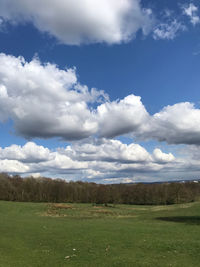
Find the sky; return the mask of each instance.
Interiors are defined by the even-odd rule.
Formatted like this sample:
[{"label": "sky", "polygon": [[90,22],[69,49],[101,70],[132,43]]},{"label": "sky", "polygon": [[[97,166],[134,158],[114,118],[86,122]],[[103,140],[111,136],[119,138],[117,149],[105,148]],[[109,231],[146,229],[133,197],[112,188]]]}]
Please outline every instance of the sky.
[{"label": "sky", "polygon": [[62,178],[67,181],[78,180],[100,183],[124,183],[169,181],[186,179],[195,180],[200,178],[200,74],[200,1],[174,0],[58,0],[0,0],[0,172],[6,172],[12,175],[18,174],[24,176]]}]

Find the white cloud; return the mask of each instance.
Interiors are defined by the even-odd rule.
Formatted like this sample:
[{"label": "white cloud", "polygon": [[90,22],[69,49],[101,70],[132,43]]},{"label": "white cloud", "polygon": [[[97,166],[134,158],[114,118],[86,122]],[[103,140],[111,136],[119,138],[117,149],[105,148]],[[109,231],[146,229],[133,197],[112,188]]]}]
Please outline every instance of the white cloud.
[{"label": "white cloud", "polygon": [[184,103],[180,103],[170,106],[165,107],[158,113],[154,114],[151,120],[146,134],[150,136],[153,139],[160,141],[165,141],[171,144],[200,144],[200,109],[195,108],[193,103],[185,102]]},{"label": "white cloud", "polygon": [[200,144],[200,109],[195,108],[194,104],[187,102],[174,104],[174,105],[165,107],[159,112],[153,115],[149,115],[141,101],[140,97],[131,95],[119,101],[107,102],[97,107],[97,120],[98,122],[100,135],[108,138],[130,133],[133,138],[137,137],[141,140],[156,140],[161,142],[164,141],[170,144]]},{"label": "white cloud", "polygon": [[[194,146],[186,147],[180,151],[181,156],[176,157],[171,153],[165,153],[156,147],[151,155],[144,147],[137,144],[125,144],[118,140],[109,140],[103,139],[99,140],[95,140],[88,140],[88,143],[76,143],[65,148],[53,150],[38,145],[32,142],[29,142],[23,146],[14,145],[4,148],[0,148],[0,168],[2,172],[7,172],[11,174],[18,174],[38,176],[40,172],[41,176],[60,177],[76,180],[85,179],[90,181],[103,182],[124,182],[165,180],[185,178],[190,179],[195,177],[198,178],[198,174],[200,170],[199,149]],[[193,156],[194,152],[196,156]]]},{"label": "white cloud", "polygon": [[178,34],[178,33],[183,31],[187,28],[182,24],[182,22],[176,20],[176,19],[172,19],[174,20],[165,23],[161,23],[156,26],[153,31],[153,37],[155,40],[164,39],[171,40],[175,38]]},{"label": "white cloud", "polygon": [[56,66],[49,63],[42,65],[39,60],[35,59],[28,63],[21,57],[8,56],[4,54],[0,54],[0,120],[3,121],[9,118],[13,119],[17,133],[27,138],[36,137],[41,137],[46,138],[56,136],[66,139],[79,139],[87,137],[96,132],[97,128],[97,124],[94,119],[92,114],[88,107],[87,103],[96,101],[97,102],[107,96],[102,92],[92,89],[90,92],[86,86],[81,86],[77,81],[76,73],[74,69],[61,70]]},{"label": "white cloud", "polygon": [[104,92],[93,89],[89,90],[87,86],[83,86],[78,82],[75,70],[71,69],[62,70],[50,63],[44,64],[35,59],[30,62],[26,62],[23,58],[0,54],[0,121],[3,122],[10,118],[14,123],[14,127],[17,134],[29,139],[37,137],[44,138],[58,137],[67,140],[77,140],[97,136],[109,138],[128,134],[135,138],[142,140],[151,140],[164,141],[170,144],[200,144],[200,109],[196,108],[192,103],[186,102],[164,107],[161,111],[153,115],[148,113],[139,96],[130,95],[120,100],[110,102],[108,97]]},{"label": "white cloud", "polygon": [[99,127],[100,135],[106,137],[112,137],[136,131],[136,133],[143,124],[148,120],[149,116],[146,110],[141,101],[140,97],[134,95],[130,95],[119,101],[108,102],[98,106],[97,111],[97,119],[99,123]]},{"label": "white cloud", "polygon": [[50,152],[48,148],[44,148],[43,146],[39,146],[37,145],[33,142],[27,142],[23,147],[16,145],[11,145],[10,147],[0,148],[0,159],[17,160],[21,161],[22,162],[36,162],[47,161],[51,159],[51,157]]},{"label": "white cloud", "polygon": [[156,148],[155,150],[154,148],[153,155],[154,159],[158,162],[161,162],[166,163],[171,162],[175,160],[175,158],[172,153],[166,154],[168,153],[163,153],[160,149]]},{"label": "white cloud", "polygon": [[102,180],[107,178],[114,177],[117,179],[121,177],[130,177],[133,173],[156,172],[162,170],[170,161],[169,157],[176,159],[170,154],[166,154],[159,150],[161,156],[155,158],[154,154],[152,155],[146,151],[146,149],[139,145],[134,143],[127,145],[118,140],[110,140],[104,139],[96,140],[88,140],[88,143],[76,143],[65,148],[59,148],[54,151],[51,150],[42,146],[39,146],[32,142],[28,142],[24,146],[12,145],[10,147],[0,148],[0,167],[2,171],[14,174],[19,173],[33,175],[40,173],[41,175],[45,174],[49,176],[71,175],[73,179],[80,179],[84,178],[91,179],[98,179]]},{"label": "white cloud", "polygon": [[56,171],[60,172],[59,171],[67,170],[65,171],[72,170],[77,170],[89,168],[87,162],[83,162],[71,159],[71,158],[65,155],[63,155],[57,152],[52,152],[52,159],[46,162],[41,162],[39,168],[41,168],[47,171],[53,170],[54,172]]},{"label": "white cloud", "polygon": [[73,147],[69,146],[64,150],[62,148],[59,152],[67,155],[74,159],[78,159],[82,161],[99,161],[114,162],[127,163],[142,162],[151,161],[151,157],[149,153],[141,146],[133,143],[128,145],[123,143],[119,140],[97,139],[99,140],[90,140],[86,143],[74,144]]},{"label": "white cloud", "polygon": [[5,172],[14,174],[19,173],[28,173],[29,171],[29,167],[26,165],[18,161],[14,160],[10,160],[4,159],[5,160],[0,160],[0,168],[1,172]]},{"label": "white cloud", "polygon": [[0,163],[1,171],[12,173],[23,173],[25,172],[33,174],[39,172],[46,172],[50,171],[54,172],[56,171],[58,172],[64,170],[75,170],[84,169],[88,167],[87,162],[83,162],[72,159],[66,155],[60,153],[56,151],[52,151],[45,147],[36,145],[34,142],[29,142],[24,145],[25,146],[13,145],[4,148],[0,148]]},{"label": "white cloud", "polygon": [[196,24],[200,23],[200,18],[198,14],[198,7],[196,6],[192,3],[185,5],[182,6],[183,12],[183,14],[188,16],[190,18],[190,22],[195,26]]},{"label": "white cloud", "polygon": [[46,32],[55,37],[61,42],[67,44],[78,45],[82,43],[90,43],[105,42],[109,44],[125,42],[128,41],[134,37],[138,30],[142,29],[145,35],[150,30],[152,22],[152,18],[151,10],[146,9],[146,10],[141,7],[140,0],[68,0],[42,0],[44,1],[36,0],[0,0],[0,15],[4,20],[14,24],[26,22],[31,22],[42,32]]}]

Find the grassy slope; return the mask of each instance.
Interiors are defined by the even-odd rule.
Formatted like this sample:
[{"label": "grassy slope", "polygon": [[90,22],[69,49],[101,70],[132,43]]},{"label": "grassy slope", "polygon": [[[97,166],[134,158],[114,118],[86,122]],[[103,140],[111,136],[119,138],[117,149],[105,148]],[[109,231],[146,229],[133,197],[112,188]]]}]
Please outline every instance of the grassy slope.
[{"label": "grassy slope", "polygon": [[[184,267],[200,266],[200,203],[195,203],[162,207],[155,207],[119,205],[114,208],[96,207],[85,204],[69,204],[67,209],[61,209],[44,204],[4,202],[0,200],[0,267],[30,267],[35,266],[40,267],[85,266],[90,267],[101,266],[153,266],[151,267],[178,266]],[[161,217],[165,219],[156,219]],[[64,257],[71,256],[67,259]]]}]

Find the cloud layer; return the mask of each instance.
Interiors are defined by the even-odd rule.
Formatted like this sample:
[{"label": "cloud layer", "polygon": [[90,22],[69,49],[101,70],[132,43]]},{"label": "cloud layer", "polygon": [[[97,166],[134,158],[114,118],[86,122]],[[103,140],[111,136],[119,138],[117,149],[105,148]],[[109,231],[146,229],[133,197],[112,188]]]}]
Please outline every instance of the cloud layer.
[{"label": "cloud layer", "polygon": [[186,147],[180,151],[183,157],[176,157],[171,153],[165,153],[159,148],[155,148],[151,154],[143,147],[137,144],[132,143],[128,145],[118,140],[109,139],[91,139],[86,142],[81,142],[70,145],[64,148],[58,148],[55,150],[51,150],[42,146],[39,146],[33,142],[29,142],[22,146],[14,145],[0,149],[0,170],[12,174],[17,174],[38,176],[38,175],[64,178],[68,180],[83,180],[106,183],[133,182],[146,181],[146,182],[167,180],[174,179],[181,179],[198,178],[199,169],[199,151],[196,146]]},{"label": "cloud layer", "polygon": [[148,32],[151,27],[152,22],[150,10],[146,10],[141,7],[140,0],[87,0],[45,0],[41,1],[37,0],[32,1],[30,0],[0,0],[0,15],[4,20],[14,24],[28,22],[32,22],[36,28],[42,32],[46,32],[55,37],[61,42],[65,44],[76,45],[83,43],[91,43],[104,42],[109,44],[126,42],[133,38],[140,28],[144,34]]},{"label": "cloud layer", "polygon": [[13,145],[9,147],[0,148],[0,166],[1,170],[12,174],[18,173],[23,174],[37,174],[39,173],[48,175],[50,172],[50,175],[60,176],[67,175],[64,177],[69,178],[72,174],[74,179],[83,179],[85,178],[93,180],[97,179],[102,180],[128,176],[134,178],[134,173],[154,172],[170,166],[170,164],[174,164],[176,161],[175,157],[170,153],[168,154],[164,153],[159,149],[155,149],[152,155],[143,147],[134,143],[127,145],[118,140],[97,139],[93,139],[88,142],[83,142],[68,146],[65,148],[58,148],[54,151],[44,147],[36,145],[34,142],[28,142],[23,146]]},{"label": "cloud layer", "polygon": [[75,69],[69,69],[61,70],[55,65],[49,63],[43,64],[37,59],[27,62],[21,57],[8,56],[4,54],[0,54],[0,120],[2,123],[8,119],[13,120],[16,133],[28,139],[37,137],[42,138],[58,137],[67,140],[79,140],[93,136],[97,136],[109,138],[128,134],[134,138],[141,140],[151,140],[164,141],[170,144],[189,144],[200,145],[200,109],[196,108],[193,103],[186,102],[164,107],[161,111],[153,115],[150,115],[143,104],[139,96],[129,95],[123,99],[111,102],[105,93],[94,88],[89,90],[87,86],[81,85],[78,81]]},{"label": "cloud layer", "polygon": [[[13,174],[17,173],[27,175],[31,174],[36,175],[40,174],[48,176],[63,177],[69,179],[85,179],[98,182],[122,182],[149,181],[157,179],[182,178],[186,173],[192,175],[199,170],[199,154],[197,146],[200,142],[200,111],[191,102],[179,103],[165,107],[159,112],[153,115],[148,113],[139,96],[130,95],[121,100],[109,101],[109,97],[102,91],[95,89],[89,90],[86,85],[81,85],[78,81],[75,69],[60,70],[56,65],[48,63],[42,64],[37,58],[28,63],[22,58],[0,54],[0,119],[2,123],[8,119],[13,120],[16,133],[28,139],[38,137],[46,138],[57,137],[67,140],[82,140],[64,148],[58,148],[54,151],[33,142],[28,142],[23,146],[13,145],[0,149],[0,170]],[[165,141],[171,144],[190,144],[190,148],[186,147],[182,157],[176,157],[171,153],[165,153],[159,148],[155,148],[151,154],[142,146],[134,143],[126,144],[110,138],[127,134],[135,139]]]}]

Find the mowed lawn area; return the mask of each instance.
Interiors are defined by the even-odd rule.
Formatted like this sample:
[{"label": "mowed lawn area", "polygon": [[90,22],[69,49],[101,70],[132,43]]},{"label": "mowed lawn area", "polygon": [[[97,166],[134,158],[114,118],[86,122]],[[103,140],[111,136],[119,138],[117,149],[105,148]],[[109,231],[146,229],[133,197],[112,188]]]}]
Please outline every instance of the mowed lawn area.
[{"label": "mowed lawn area", "polygon": [[194,203],[166,206],[140,206],[128,205],[93,206],[90,204],[65,204],[21,203],[0,201],[0,266],[3,267],[38,267],[53,266],[51,267],[74,266],[86,267],[105,266],[153,266],[151,267],[178,266],[184,267],[200,266],[200,203],[196,202]]}]

